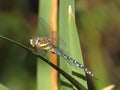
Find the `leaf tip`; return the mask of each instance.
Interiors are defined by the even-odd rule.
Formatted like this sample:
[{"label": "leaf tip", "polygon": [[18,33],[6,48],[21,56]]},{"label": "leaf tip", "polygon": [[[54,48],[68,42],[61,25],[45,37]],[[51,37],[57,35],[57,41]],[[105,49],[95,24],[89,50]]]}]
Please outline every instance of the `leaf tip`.
[{"label": "leaf tip", "polygon": [[114,90],[112,89],[116,86],[113,84],[111,85],[110,85],[106,87],[103,89],[101,90]]},{"label": "leaf tip", "polygon": [[68,10],[68,17],[69,21],[72,15],[72,9],[71,5],[69,5]]}]

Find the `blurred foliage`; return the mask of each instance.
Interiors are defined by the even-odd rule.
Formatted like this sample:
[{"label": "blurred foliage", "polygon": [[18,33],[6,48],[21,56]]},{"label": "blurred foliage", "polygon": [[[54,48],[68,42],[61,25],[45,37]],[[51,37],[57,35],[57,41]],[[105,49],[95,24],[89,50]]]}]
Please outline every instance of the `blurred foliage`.
[{"label": "blurred foliage", "polygon": [[[118,90],[120,82],[119,84],[120,77],[119,79],[120,72],[119,74],[119,71],[120,66],[119,57],[119,50],[120,52],[119,45],[120,45],[119,41],[119,37],[120,33],[119,34],[120,26],[119,28],[120,20],[120,9],[119,4],[120,6],[120,1],[118,0],[114,1],[110,0],[100,0],[94,1],[96,0],[87,1],[81,0],[77,0],[76,3],[76,19],[79,30],[80,37],[82,45],[85,64],[90,67],[93,72],[95,73],[99,80],[98,81],[90,80],[90,78],[88,78],[88,81],[90,90],[94,88],[95,90],[99,90],[104,87],[106,87],[112,84],[115,85],[115,90]],[[93,83],[91,85],[91,82],[95,82]],[[116,63],[117,61],[117,65]]]},{"label": "blurred foliage", "polygon": [[[0,62],[1,60],[0,67],[0,82],[12,90],[35,90],[36,86],[36,81],[35,77],[36,73],[36,62],[34,61],[32,61],[36,58],[34,57],[26,51],[25,50],[18,47],[2,40],[0,40]],[[29,7],[25,7],[22,5],[29,5],[30,2],[26,3],[27,2],[23,0],[19,0],[17,3],[15,0],[8,1],[10,0],[0,0],[0,34],[17,41],[26,45],[29,47],[29,37],[30,39],[33,32],[34,31],[30,31],[35,28],[33,24],[32,28],[30,23],[29,22],[34,19],[29,20],[28,14],[35,16],[35,18],[33,17],[35,20],[36,16],[37,15],[31,14],[30,10],[29,12]],[[27,11],[28,9],[28,12],[24,12]]]},{"label": "blurred foliage", "polygon": [[0,90],[10,90],[8,88],[1,84],[0,85]]},{"label": "blurred foliage", "polygon": [[[120,0],[76,0],[76,10],[75,8],[76,14],[76,18],[77,26],[79,30],[80,41],[82,45],[82,51],[84,58],[85,66],[89,67],[96,75],[97,76],[99,80],[95,81],[90,79],[90,77],[87,78],[89,87],[89,90],[99,90],[106,87],[111,85],[112,83],[116,87],[112,90],[119,90],[120,88],[120,76],[120,59],[120,25]],[[4,85],[13,90],[36,90],[36,64],[35,57],[26,51],[20,48],[2,40],[0,40],[0,83],[4,84]],[[0,34],[15,40],[24,44],[30,47],[29,42],[29,38],[31,38],[36,30],[37,26],[37,15],[38,1],[36,0],[0,0]]]}]

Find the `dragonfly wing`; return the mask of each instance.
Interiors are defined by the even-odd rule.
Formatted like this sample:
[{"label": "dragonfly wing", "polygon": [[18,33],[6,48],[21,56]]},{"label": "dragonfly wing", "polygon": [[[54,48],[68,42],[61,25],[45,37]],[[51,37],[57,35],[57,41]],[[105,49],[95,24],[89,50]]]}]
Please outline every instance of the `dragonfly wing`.
[{"label": "dragonfly wing", "polygon": [[[61,45],[65,47],[67,46],[65,42],[62,37],[57,34],[60,32],[56,32],[53,30],[52,29],[50,26],[44,19],[40,18],[39,19],[38,25],[39,24],[38,32],[40,32],[40,37],[49,37],[50,39],[50,35],[55,35],[58,41],[60,47]],[[54,42],[54,41],[51,37],[51,41]],[[38,34],[38,36],[39,36],[39,35]]]},{"label": "dragonfly wing", "polygon": [[43,37],[49,37],[50,35],[50,29],[51,29],[49,25],[44,19],[40,18],[39,17],[38,24],[38,32],[40,32],[40,35],[38,36]]}]

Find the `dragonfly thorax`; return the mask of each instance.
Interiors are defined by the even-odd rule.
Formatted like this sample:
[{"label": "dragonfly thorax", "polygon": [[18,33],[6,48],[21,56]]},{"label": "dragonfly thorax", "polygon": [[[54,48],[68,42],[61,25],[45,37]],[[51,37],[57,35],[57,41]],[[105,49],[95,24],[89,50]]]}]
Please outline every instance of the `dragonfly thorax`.
[{"label": "dragonfly thorax", "polygon": [[53,46],[54,48],[54,46],[50,38],[46,37],[33,37],[35,38],[30,39],[30,43],[34,48],[38,49],[45,50],[53,52],[55,52]]}]

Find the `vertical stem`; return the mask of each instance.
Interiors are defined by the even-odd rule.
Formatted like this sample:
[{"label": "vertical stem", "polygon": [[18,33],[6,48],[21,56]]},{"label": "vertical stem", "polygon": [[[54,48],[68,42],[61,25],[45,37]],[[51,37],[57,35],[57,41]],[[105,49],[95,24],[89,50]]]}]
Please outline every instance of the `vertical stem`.
[{"label": "vertical stem", "polygon": [[[52,0],[52,6],[51,11],[52,9],[51,14],[50,20],[51,32],[51,37],[53,41],[54,44],[57,44],[57,16],[58,4],[58,0]],[[51,74],[52,78],[51,76],[52,80],[52,90],[58,90],[57,81],[57,71],[56,70],[52,68],[52,76]],[[53,63],[56,65],[57,65],[57,55],[52,53],[50,55],[52,62]]]}]

